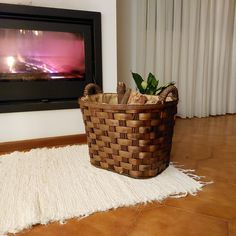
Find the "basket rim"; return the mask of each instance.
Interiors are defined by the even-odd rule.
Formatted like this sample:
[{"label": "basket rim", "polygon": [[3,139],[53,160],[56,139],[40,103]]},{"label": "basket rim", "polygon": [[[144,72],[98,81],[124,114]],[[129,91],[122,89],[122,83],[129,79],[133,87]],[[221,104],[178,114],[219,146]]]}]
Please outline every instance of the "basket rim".
[{"label": "basket rim", "polygon": [[[80,98],[79,99],[79,104],[82,105],[91,107],[96,108],[106,109],[107,110],[111,109],[118,110],[138,110],[136,109],[145,110],[160,109],[165,107],[174,106],[178,104],[179,99],[172,101],[162,103],[152,104],[112,104],[114,105],[109,104],[94,102],[89,101],[85,101],[81,98],[84,98],[84,96]],[[112,95],[117,93],[104,93],[102,94]],[[87,95],[90,96],[96,96],[99,94],[95,94],[93,95]]]}]

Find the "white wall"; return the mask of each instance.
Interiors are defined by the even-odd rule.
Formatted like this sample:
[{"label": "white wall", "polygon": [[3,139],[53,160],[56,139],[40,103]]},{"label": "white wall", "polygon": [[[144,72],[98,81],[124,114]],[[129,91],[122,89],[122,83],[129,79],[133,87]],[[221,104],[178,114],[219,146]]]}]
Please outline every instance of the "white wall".
[{"label": "white wall", "polygon": [[[75,134],[84,133],[84,128],[81,113],[79,109],[68,109],[64,110],[54,110],[46,111],[28,112],[8,113],[0,114],[0,142],[4,142],[40,138]],[[30,1],[24,0],[12,0],[4,1],[0,0],[1,3],[21,4],[37,6],[61,8],[78,10],[97,11],[102,13],[102,35],[103,79],[103,88],[105,92],[109,91],[113,92],[116,90],[117,76],[117,59],[116,36],[116,0],[34,0]]]}]

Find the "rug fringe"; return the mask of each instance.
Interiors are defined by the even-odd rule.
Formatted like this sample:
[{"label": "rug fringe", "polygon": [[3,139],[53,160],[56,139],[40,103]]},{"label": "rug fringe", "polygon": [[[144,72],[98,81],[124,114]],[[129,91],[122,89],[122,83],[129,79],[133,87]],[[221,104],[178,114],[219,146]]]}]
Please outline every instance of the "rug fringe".
[{"label": "rug fringe", "polygon": [[[180,164],[177,163],[179,162],[170,162],[170,165],[174,166],[177,169],[191,178],[195,180],[203,187],[207,185],[213,184],[214,182],[213,180],[209,181],[200,181],[205,178],[207,177],[205,176],[200,176],[196,174],[193,174],[197,171],[194,169],[183,169],[184,165]],[[195,196],[197,194],[191,194]],[[198,189],[201,190],[202,190],[202,188]],[[180,196],[181,198],[181,193]]]}]

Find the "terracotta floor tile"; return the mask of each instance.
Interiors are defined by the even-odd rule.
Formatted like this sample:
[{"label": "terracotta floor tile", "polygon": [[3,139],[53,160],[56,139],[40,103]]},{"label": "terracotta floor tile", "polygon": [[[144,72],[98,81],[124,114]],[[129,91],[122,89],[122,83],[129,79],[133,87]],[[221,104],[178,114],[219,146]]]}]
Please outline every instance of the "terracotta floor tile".
[{"label": "terracotta floor tile", "polygon": [[229,225],[229,236],[235,236],[236,234],[236,218],[235,220],[230,222]]},{"label": "terracotta floor tile", "polygon": [[[231,137],[235,137],[233,136],[228,136],[218,135],[218,136],[206,134],[207,135],[203,135],[193,131],[194,132],[190,135],[181,135],[176,132],[175,133],[173,137],[173,141],[179,143],[177,144],[186,143],[184,144],[188,143],[192,145],[194,144],[196,145],[200,145],[207,146],[207,148],[212,147],[216,147],[222,144],[227,141],[231,142]],[[226,137],[228,137],[228,138],[226,141]]]},{"label": "terracotta floor tile", "polygon": [[136,207],[122,208],[105,212],[96,213],[88,217],[83,218],[79,220],[75,219],[68,220],[65,224],[54,223],[44,226],[39,225],[34,227],[30,230],[26,230],[23,232],[16,235],[18,236],[63,236],[78,235],[95,236],[93,235],[103,236],[114,235],[121,236],[125,235],[126,232],[136,220],[136,217],[139,211],[137,205]]},{"label": "terracotta floor tile", "polygon": [[217,182],[203,188],[203,191],[199,192],[197,196],[189,196],[185,198],[177,199],[168,199],[163,203],[170,206],[175,206],[179,208],[184,209],[191,212],[201,213],[206,215],[215,216],[226,219],[231,219],[236,218],[236,185],[221,183]]},{"label": "terracotta floor tile", "polygon": [[159,235],[164,236],[228,236],[228,223],[217,218],[205,216],[206,215],[190,213],[177,208],[167,207],[163,207],[141,211],[135,223],[129,230],[126,236],[155,236]]},{"label": "terracotta floor tile", "polygon": [[226,116],[219,116],[204,118],[182,119],[177,119],[176,122],[175,131],[178,133],[184,135],[182,136],[196,134],[215,136],[230,135],[235,135],[236,131],[236,115],[228,115]]},{"label": "terracotta floor tile", "polygon": [[214,147],[213,152],[213,158],[216,158],[222,161],[229,160],[235,160],[236,158],[236,136],[227,136],[229,137],[225,137],[225,139],[221,144]]},{"label": "terracotta floor tile", "polygon": [[181,160],[185,161],[190,160],[201,160],[208,159],[212,157],[212,154],[213,148],[209,146],[206,143],[205,145],[194,142],[187,142],[177,143],[173,142],[172,151],[172,156],[177,160]]},{"label": "terracotta floor tile", "polygon": [[177,199],[168,199],[161,204],[157,202],[144,205],[140,204],[132,207],[122,208],[101,213],[97,213],[78,221],[74,219],[70,220],[65,224],[61,225],[57,223],[53,223],[46,226],[36,226],[31,229],[18,234],[16,236],[75,236],[79,235],[84,236],[104,236],[164,236],[229,236],[236,236],[236,115],[227,115],[207,118],[181,119],[177,119],[174,133],[171,160],[184,164],[185,168],[192,168],[196,169],[196,174],[200,175],[204,175],[216,182],[207,186],[196,196],[189,196],[185,198]]},{"label": "terracotta floor tile", "polygon": [[236,184],[236,170],[235,172],[236,166],[236,156],[235,159],[232,160],[232,159],[226,161],[226,159],[224,160],[215,159],[203,160],[198,161],[197,165],[196,172],[200,175],[206,176],[210,178],[214,181],[218,181],[227,183]]}]

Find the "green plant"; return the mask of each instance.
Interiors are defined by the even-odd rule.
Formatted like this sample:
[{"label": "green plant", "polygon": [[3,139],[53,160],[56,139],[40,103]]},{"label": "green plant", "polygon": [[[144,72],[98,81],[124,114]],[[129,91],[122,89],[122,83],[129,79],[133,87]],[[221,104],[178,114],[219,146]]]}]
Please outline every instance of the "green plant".
[{"label": "green plant", "polygon": [[135,82],[140,93],[145,94],[153,95],[157,95],[161,93],[165,88],[171,85],[174,85],[175,83],[176,82],[171,82],[163,86],[158,87],[159,83],[159,79],[158,81],[155,76],[151,73],[150,72],[146,81],[137,73],[133,73],[132,71],[132,75]]}]

